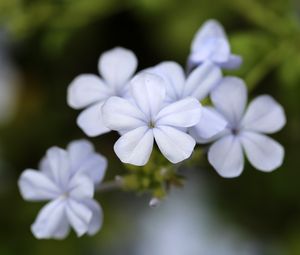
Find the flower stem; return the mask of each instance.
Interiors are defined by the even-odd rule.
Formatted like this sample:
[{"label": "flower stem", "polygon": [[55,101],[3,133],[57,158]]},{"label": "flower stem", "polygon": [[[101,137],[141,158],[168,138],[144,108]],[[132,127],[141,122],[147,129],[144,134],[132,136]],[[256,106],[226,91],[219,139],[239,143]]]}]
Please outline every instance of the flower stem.
[{"label": "flower stem", "polygon": [[95,188],[97,192],[108,192],[121,189],[123,185],[122,180],[123,179],[119,176],[116,176],[115,180],[109,181],[102,183],[101,183],[97,186]]}]

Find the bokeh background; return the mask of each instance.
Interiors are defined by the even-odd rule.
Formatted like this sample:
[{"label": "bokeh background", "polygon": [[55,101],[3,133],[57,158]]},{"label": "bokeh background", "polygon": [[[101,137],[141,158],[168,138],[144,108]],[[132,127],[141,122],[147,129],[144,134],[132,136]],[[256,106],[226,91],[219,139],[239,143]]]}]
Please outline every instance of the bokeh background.
[{"label": "bokeh background", "polygon": [[[293,0],[136,0],[0,0],[0,255],[51,255],[55,254],[90,255],[96,254],[119,255],[300,255],[300,172],[299,168],[300,146],[300,0]],[[247,165],[242,176],[236,179],[224,179],[218,176],[205,159],[199,157],[199,162],[184,172],[187,178],[186,187],[172,191],[169,198],[158,208],[152,209],[148,207],[149,197],[116,191],[97,195],[106,215],[102,230],[96,236],[77,239],[73,233],[64,241],[38,241],[31,235],[30,226],[42,205],[41,203],[27,203],[21,199],[17,186],[18,175],[27,167],[35,168],[48,147],[55,145],[65,147],[69,141],[86,137],[74,122],[78,113],[66,105],[66,89],[71,80],[80,73],[97,73],[97,61],[102,52],[116,46],[122,46],[133,50],[138,56],[140,69],[154,65],[164,60],[174,60],[185,65],[193,35],[203,22],[210,18],[218,19],[225,27],[231,43],[233,52],[244,56],[244,64],[240,70],[228,73],[240,76],[245,79],[253,97],[258,94],[267,93],[275,97],[285,108],[288,122],[285,128],[274,137],[285,146],[286,152],[285,162],[281,168],[270,174],[262,173]],[[111,133],[91,140],[100,152],[109,158],[108,180],[125,171],[111,149],[117,134]]]}]

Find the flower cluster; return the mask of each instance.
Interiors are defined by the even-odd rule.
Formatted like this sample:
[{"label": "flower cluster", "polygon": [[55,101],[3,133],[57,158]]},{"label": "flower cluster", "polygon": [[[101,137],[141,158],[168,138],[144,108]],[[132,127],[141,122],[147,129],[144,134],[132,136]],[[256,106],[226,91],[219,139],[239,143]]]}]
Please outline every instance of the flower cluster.
[{"label": "flower cluster", "polygon": [[[193,40],[186,73],[178,63],[170,61],[163,62],[155,66],[144,69],[135,74],[138,62],[134,53],[130,50],[118,47],[103,53],[100,57],[98,66],[101,77],[93,74],[82,74],[75,78],[69,86],[67,100],[70,107],[83,110],[78,117],[77,123],[87,136],[93,137],[117,130],[121,137],[114,143],[114,150],[118,158],[124,163],[140,166],[147,165],[155,143],[162,154],[169,162],[175,164],[189,158],[197,144],[212,143],[208,150],[208,161],[222,177],[238,177],[244,169],[244,152],[252,165],[259,170],[269,172],[279,167],[282,163],[284,155],[283,146],[264,134],[271,134],[281,129],[286,121],[283,108],[270,96],[264,95],[254,99],[246,110],[247,98],[247,89],[244,81],[236,77],[223,77],[222,68],[231,69],[238,68],[242,62],[242,58],[231,53],[229,42],[222,27],[217,21],[209,20],[200,29]],[[28,200],[53,200],[42,209],[31,229],[37,238],[61,238],[67,235],[70,224],[79,236],[85,233],[94,234],[101,226],[102,213],[98,204],[93,200],[94,184],[100,182],[103,178],[106,166],[106,159],[94,152],[91,144],[86,141],[78,141],[70,144],[67,151],[56,148],[50,148],[41,164],[40,171],[26,170],[20,178],[19,185],[23,197]]]}]

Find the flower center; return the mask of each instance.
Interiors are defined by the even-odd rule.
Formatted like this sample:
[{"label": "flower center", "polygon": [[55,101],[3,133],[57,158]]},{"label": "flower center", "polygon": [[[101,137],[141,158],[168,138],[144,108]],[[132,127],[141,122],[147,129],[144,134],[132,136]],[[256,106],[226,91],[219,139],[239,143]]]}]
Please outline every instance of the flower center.
[{"label": "flower center", "polygon": [[151,129],[155,128],[155,122],[151,120],[150,120],[148,124],[148,127]]},{"label": "flower center", "polygon": [[239,128],[232,128],[231,131],[233,135],[238,135],[240,131]]}]

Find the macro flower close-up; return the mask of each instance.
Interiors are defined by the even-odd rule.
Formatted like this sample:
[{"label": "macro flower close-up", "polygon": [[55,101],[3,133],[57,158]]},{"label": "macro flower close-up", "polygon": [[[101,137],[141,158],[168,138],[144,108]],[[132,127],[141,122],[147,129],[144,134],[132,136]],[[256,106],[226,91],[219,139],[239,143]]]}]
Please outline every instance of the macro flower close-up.
[{"label": "macro flower close-up", "polygon": [[192,1],[145,0],[137,1],[106,0],[14,1],[0,0],[0,255],[99,255],[300,255],[299,147],[300,143],[300,6],[296,0],[210,0]]}]

